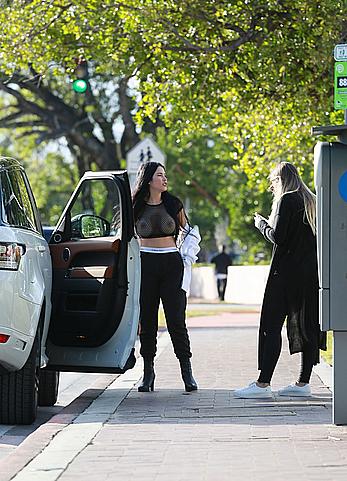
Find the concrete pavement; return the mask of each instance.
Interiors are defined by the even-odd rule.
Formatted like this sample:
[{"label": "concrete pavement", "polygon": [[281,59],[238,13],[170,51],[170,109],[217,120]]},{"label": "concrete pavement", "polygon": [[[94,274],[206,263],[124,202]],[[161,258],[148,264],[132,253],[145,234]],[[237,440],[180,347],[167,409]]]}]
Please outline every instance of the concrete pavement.
[{"label": "concrete pavement", "polygon": [[[95,480],[166,481],[282,480],[286,481],[341,480],[347,479],[347,427],[336,427],[331,424],[331,393],[316,373],[312,377],[313,398],[279,398],[275,395],[274,400],[243,400],[233,397],[233,390],[255,379],[257,375],[256,350],[258,313],[228,313],[215,316],[189,319],[194,373],[199,385],[199,392],[188,394],[184,393],[178,367],[167,332],[160,337],[156,368],[155,393],[138,393],[136,386],[141,376],[141,363],[114,381],[80,414],[66,422],[25,465],[18,468],[15,477],[5,469],[21,455],[22,445],[0,465],[0,480],[31,481],[66,481],[82,479]],[[288,356],[286,340],[284,350],[275,373],[273,385],[274,390],[295,380],[299,369],[299,356]],[[35,432],[32,441],[38,445],[40,438]],[[29,450],[30,436],[26,441]]]}]

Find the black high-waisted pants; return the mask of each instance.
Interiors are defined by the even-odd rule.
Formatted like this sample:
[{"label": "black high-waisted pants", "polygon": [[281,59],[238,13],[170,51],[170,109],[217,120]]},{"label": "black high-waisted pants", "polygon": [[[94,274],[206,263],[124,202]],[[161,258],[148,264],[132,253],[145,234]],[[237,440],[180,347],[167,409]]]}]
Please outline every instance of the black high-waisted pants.
[{"label": "black high-waisted pants", "polygon": [[[272,278],[270,286],[267,286],[264,297],[261,316],[261,323],[259,331],[259,368],[261,371],[257,382],[270,383],[274,371],[280,355],[282,344],[282,337],[281,333],[284,322],[288,313],[288,308],[285,293],[285,288],[284,281],[279,275]],[[310,344],[306,344],[301,355],[301,369],[298,382],[309,383],[316,355],[315,351]]]},{"label": "black high-waisted pants", "polygon": [[140,322],[141,326],[140,337],[141,346],[140,353],[144,358],[154,358],[157,346],[158,314],[159,304],[161,299],[164,310],[167,326],[172,342],[175,354],[178,359],[191,358],[190,343],[185,321],[186,301],[186,293],[181,287],[183,275],[183,262],[179,251],[167,253],[153,253],[141,252],[141,283],[140,306]]}]

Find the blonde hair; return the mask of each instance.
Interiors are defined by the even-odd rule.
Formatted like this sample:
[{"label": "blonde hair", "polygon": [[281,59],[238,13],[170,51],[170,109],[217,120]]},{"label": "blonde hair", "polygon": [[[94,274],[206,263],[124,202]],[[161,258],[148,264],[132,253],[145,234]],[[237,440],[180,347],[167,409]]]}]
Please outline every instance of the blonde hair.
[{"label": "blonde hair", "polygon": [[316,196],[306,185],[302,180],[295,166],[288,162],[279,162],[269,175],[269,179],[273,179],[277,177],[279,179],[280,183],[279,189],[275,189],[271,213],[269,220],[270,225],[273,225],[279,201],[285,193],[298,192],[301,196],[304,202],[305,214],[303,221],[305,222],[305,215],[314,235],[316,235]]}]

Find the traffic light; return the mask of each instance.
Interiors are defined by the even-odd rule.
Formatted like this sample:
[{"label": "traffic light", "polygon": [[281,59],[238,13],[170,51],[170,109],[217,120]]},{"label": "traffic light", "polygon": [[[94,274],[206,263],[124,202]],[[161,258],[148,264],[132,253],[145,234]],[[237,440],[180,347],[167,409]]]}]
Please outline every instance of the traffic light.
[{"label": "traffic light", "polygon": [[82,58],[78,58],[76,61],[77,67],[76,65],[75,72],[74,72],[76,77],[72,84],[72,87],[75,92],[79,93],[83,93],[87,91],[88,87],[88,77],[89,79],[88,70],[88,66],[87,61]]}]

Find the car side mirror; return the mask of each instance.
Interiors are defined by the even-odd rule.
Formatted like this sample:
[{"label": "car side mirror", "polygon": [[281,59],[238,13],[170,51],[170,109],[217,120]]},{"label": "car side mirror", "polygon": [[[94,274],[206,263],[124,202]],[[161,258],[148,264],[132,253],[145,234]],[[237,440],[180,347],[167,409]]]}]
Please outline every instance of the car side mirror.
[{"label": "car side mirror", "polygon": [[109,236],[110,234],[110,223],[105,219],[101,217],[95,215],[87,214],[83,214],[77,216],[71,220],[72,232],[72,237],[79,238],[89,238]]}]

